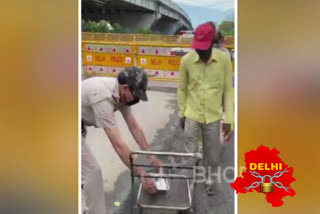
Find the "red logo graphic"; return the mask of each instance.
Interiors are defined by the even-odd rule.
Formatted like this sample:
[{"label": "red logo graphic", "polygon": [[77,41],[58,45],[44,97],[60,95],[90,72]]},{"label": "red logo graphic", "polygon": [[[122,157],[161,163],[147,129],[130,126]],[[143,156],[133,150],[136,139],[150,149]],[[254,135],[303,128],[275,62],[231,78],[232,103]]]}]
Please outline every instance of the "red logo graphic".
[{"label": "red logo graphic", "polygon": [[296,179],[292,177],[293,171],[293,167],[290,167],[283,162],[278,156],[279,152],[275,147],[271,150],[267,147],[261,145],[255,150],[248,151],[245,155],[246,171],[242,173],[242,177],[237,177],[234,183],[231,183],[231,187],[235,189],[237,193],[246,193],[256,191],[260,193],[265,193],[267,202],[272,204],[273,207],[279,207],[283,205],[282,198],[289,195],[292,197],[297,193],[289,186]]}]

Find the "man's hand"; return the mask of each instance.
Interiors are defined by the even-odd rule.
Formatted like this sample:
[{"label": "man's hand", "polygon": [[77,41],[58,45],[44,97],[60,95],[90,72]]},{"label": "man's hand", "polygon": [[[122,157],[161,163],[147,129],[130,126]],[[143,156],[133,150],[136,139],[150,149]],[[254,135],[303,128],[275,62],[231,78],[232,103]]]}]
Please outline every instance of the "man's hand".
[{"label": "man's hand", "polygon": [[162,167],[162,162],[156,157],[158,156],[153,155],[151,157],[150,155],[151,164],[156,167],[156,168],[158,172],[158,173],[162,173],[162,169],[161,165]]},{"label": "man's hand", "polygon": [[180,126],[184,131],[185,125],[185,117],[181,117],[183,118],[180,118]]},{"label": "man's hand", "polygon": [[231,133],[231,124],[229,124],[223,123],[223,127],[222,125],[223,131],[223,135],[225,139],[225,141],[228,141],[230,136],[232,135],[230,135]]},{"label": "man's hand", "polygon": [[[141,176],[142,186],[145,191],[150,194],[154,194],[158,191],[157,190],[155,183],[155,179],[154,178],[142,177]],[[143,176],[145,176],[149,175],[149,174],[145,172],[144,174],[143,172]]]}]

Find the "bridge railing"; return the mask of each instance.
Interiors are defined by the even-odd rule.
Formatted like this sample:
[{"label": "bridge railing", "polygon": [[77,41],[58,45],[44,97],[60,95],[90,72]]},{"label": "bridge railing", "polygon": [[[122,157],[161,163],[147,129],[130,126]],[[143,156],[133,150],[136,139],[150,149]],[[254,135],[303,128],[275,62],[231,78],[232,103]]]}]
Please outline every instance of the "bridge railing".
[{"label": "bridge railing", "polygon": [[[82,33],[82,41],[91,41],[104,42],[108,42],[123,43],[121,42],[130,43],[138,43],[136,44],[142,43],[146,44],[150,43],[160,45],[158,44],[165,45],[170,45],[168,46],[175,45],[189,47],[192,43],[193,39],[189,37],[177,36],[158,35],[152,34],[128,34],[106,33]],[[234,48],[234,37],[227,37],[229,36],[225,37],[226,43],[226,47],[229,48]]]}]

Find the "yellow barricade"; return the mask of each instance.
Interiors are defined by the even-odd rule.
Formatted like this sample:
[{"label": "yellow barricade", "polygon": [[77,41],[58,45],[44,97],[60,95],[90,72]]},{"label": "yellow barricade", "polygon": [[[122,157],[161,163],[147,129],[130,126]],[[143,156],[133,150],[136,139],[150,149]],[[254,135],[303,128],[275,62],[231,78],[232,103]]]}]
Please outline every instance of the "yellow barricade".
[{"label": "yellow barricade", "polygon": [[83,52],[83,64],[86,65],[97,65],[102,66],[121,67],[127,67],[134,66],[134,64],[133,55],[125,54],[121,54],[103,53],[87,52]]},{"label": "yellow barricade", "polygon": [[[182,38],[179,36],[175,36],[127,34],[92,33],[82,33],[82,71],[84,75],[114,76],[126,67],[137,66],[144,68],[149,76],[150,80],[167,81],[177,81],[179,77],[179,68],[182,56],[183,55],[190,50],[192,39],[188,38]],[[234,40],[232,36],[226,39],[226,46],[229,50],[234,48],[233,44]]]},{"label": "yellow barricade", "polygon": [[179,67],[181,59],[181,57],[173,56],[148,56],[150,55],[143,56],[139,55],[138,58],[138,66],[146,69],[161,70],[175,71],[179,71]]}]

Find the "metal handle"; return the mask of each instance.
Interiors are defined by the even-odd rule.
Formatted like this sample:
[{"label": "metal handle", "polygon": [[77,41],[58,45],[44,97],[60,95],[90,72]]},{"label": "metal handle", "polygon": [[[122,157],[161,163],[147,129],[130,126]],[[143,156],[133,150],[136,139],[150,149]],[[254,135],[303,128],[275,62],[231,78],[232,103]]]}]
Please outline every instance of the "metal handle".
[{"label": "metal handle", "polygon": [[134,151],[133,153],[132,151],[130,155],[138,154],[141,155],[150,155],[167,156],[171,156],[184,157],[188,157],[197,158],[196,154],[194,153],[185,153],[169,152],[152,151]]}]

